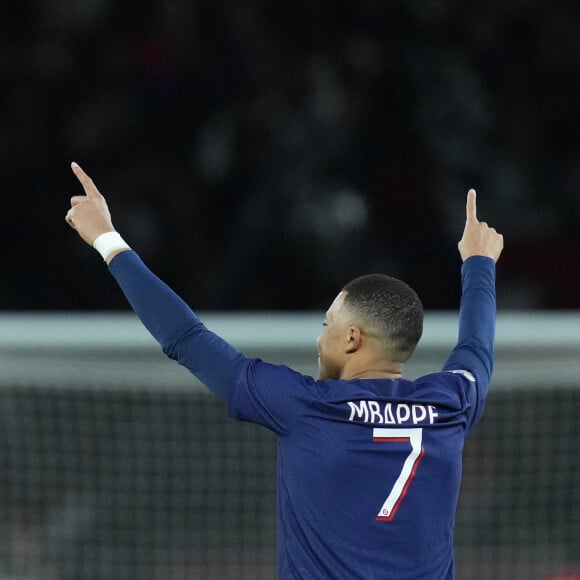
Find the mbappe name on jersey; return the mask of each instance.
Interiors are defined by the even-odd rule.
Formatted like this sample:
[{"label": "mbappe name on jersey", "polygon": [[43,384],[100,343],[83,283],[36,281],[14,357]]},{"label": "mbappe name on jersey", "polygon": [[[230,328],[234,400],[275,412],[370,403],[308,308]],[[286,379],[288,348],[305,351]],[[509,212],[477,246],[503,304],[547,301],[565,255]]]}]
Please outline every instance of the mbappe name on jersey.
[{"label": "mbappe name on jersey", "polygon": [[438,415],[436,406],[432,405],[397,403],[382,403],[372,400],[360,400],[355,402],[349,401],[348,404],[350,411],[349,421],[360,421],[373,424],[398,425],[404,425],[433,424],[436,420]]}]

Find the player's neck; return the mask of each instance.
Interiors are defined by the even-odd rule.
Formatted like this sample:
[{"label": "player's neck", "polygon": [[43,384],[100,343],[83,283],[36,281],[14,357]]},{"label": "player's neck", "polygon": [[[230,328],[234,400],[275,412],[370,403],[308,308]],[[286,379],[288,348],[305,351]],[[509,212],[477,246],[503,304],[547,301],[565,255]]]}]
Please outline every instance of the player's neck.
[{"label": "player's neck", "polygon": [[343,369],[341,378],[346,380],[355,379],[402,379],[403,364],[402,363],[379,361],[374,364],[366,364],[363,366],[348,366]]}]

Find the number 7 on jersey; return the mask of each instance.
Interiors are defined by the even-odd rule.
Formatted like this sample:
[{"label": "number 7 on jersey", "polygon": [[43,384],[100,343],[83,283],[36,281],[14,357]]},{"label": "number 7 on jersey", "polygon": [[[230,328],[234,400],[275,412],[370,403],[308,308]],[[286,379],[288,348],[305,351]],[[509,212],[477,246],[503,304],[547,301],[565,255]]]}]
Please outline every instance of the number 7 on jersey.
[{"label": "number 7 on jersey", "polygon": [[424,454],[424,450],[422,446],[422,428],[373,428],[373,441],[381,443],[391,443],[410,442],[411,449],[403,464],[402,468],[390,492],[377,515],[375,520],[382,521],[391,521],[405,496],[410,485],[415,475],[418,466]]}]

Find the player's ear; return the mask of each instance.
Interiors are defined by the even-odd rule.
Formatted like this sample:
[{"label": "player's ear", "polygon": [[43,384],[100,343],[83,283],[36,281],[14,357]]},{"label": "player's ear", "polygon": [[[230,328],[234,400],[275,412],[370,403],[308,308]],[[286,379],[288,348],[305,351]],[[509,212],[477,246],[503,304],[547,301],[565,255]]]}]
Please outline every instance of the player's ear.
[{"label": "player's ear", "polygon": [[359,349],[362,343],[362,333],[359,327],[355,325],[349,325],[347,329],[346,340],[346,347],[345,351],[348,354],[355,352]]}]

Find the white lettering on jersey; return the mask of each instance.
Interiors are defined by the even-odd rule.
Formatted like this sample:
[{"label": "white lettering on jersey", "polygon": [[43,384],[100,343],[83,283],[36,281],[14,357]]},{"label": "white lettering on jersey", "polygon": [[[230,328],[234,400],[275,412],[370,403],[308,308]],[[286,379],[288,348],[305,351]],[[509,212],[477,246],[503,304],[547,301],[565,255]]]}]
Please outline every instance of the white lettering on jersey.
[{"label": "white lettering on jersey", "polygon": [[378,401],[370,400],[355,401],[357,402],[349,401],[348,403],[350,410],[349,421],[361,420],[365,423],[392,425],[412,424],[416,425],[427,424],[434,424],[438,416],[437,408],[433,405],[394,403],[384,403],[382,406]]},{"label": "white lettering on jersey", "polygon": [[412,412],[413,424],[417,424],[421,422],[426,418],[427,412],[425,406],[421,405],[413,404],[412,407]]},{"label": "white lettering on jersey", "polygon": [[351,413],[348,421],[353,421],[355,414],[358,418],[362,418],[364,422],[368,422],[368,411],[367,402],[363,400],[359,402],[359,405],[353,402],[347,402],[351,409]]},{"label": "white lettering on jersey", "polygon": [[396,412],[397,424],[403,424],[407,422],[410,417],[410,407],[406,404],[398,404]]},{"label": "white lettering on jersey", "polygon": [[368,401],[368,405],[370,412],[370,422],[373,423],[377,422],[378,423],[382,423],[382,416],[379,403],[376,401]]},{"label": "white lettering on jersey", "polygon": [[429,420],[430,424],[433,424],[438,416],[438,414],[436,411],[436,407],[432,405],[430,405],[426,408],[428,408],[429,416]]}]

